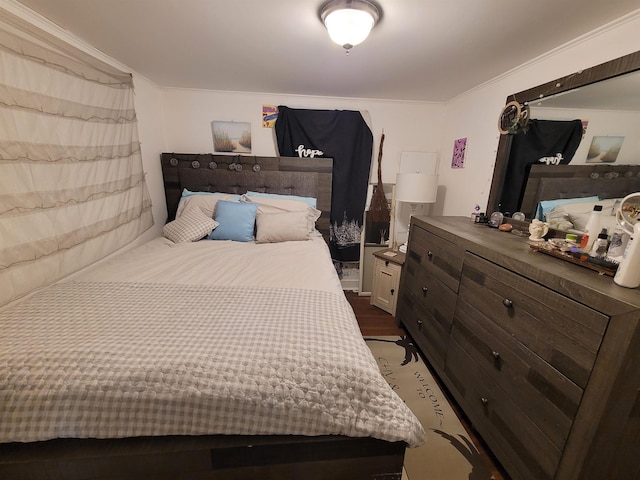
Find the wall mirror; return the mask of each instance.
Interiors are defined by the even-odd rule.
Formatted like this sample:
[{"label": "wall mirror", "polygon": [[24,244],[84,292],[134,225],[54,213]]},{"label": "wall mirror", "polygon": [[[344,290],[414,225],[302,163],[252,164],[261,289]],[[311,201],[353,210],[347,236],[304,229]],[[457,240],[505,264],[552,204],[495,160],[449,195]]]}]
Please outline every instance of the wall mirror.
[{"label": "wall mirror", "polygon": [[[531,202],[543,195],[543,199],[570,198],[571,193],[562,190],[569,184],[563,176],[585,176],[579,185],[580,197],[587,196],[588,189],[599,193],[611,185],[605,181],[613,175],[628,182],[626,187],[616,186],[615,195],[637,191],[640,184],[640,118],[640,52],[636,52],[593,67],[508,96],[505,103],[515,102],[530,108],[530,119],[571,119],[572,112],[576,112],[573,118],[581,118],[589,121],[589,116],[595,118],[604,112],[608,115],[630,116],[629,125],[633,132],[627,132],[627,155],[613,163],[585,163],[586,152],[592,139],[588,138],[589,127],[571,163],[563,166],[535,166],[537,174],[530,173],[527,185],[523,185],[522,205],[529,203],[522,211],[527,210],[526,215],[530,220],[532,212]],[[502,196],[513,134],[501,134],[499,141],[491,188],[486,212],[502,211],[500,203]],[[633,167],[626,168],[626,163],[637,164]],[[588,183],[589,177],[599,180]],[[556,177],[548,180],[547,176]],[[609,132],[605,135],[614,135]]]}]

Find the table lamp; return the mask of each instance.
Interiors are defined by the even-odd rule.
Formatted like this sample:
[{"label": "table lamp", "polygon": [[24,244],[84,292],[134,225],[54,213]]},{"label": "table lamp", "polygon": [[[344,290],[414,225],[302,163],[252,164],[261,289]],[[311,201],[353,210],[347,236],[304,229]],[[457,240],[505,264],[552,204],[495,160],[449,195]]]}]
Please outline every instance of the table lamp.
[{"label": "table lamp", "polygon": [[[434,203],[437,197],[438,181],[438,175],[418,173],[398,173],[396,177],[395,198],[398,202],[409,203],[411,208],[409,219],[409,224],[418,204]],[[402,252],[406,252],[406,242],[398,248]]]}]

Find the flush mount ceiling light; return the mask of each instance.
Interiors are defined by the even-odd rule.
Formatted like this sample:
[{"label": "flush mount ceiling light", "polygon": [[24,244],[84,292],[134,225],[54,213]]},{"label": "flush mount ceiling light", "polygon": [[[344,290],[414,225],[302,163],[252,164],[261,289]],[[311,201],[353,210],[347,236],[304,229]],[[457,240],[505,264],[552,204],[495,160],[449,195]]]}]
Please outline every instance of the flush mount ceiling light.
[{"label": "flush mount ceiling light", "polygon": [[365,40],[380,18],[380,9],[373,3],[366,0],[330,0],[322,6],[320,13],[320,17],[327,29],[330,37],[334,42],[344,47],[348,53],[352,47],[359,44]]}]

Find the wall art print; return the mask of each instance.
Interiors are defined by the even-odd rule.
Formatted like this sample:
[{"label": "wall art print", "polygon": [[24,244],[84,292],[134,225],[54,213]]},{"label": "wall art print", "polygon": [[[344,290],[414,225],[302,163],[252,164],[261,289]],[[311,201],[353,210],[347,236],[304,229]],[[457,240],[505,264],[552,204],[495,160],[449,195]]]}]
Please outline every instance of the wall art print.
[{"label": "wall art print", "polygon": [[451,168],[464,168],[465,154],[466,150],[467,138],[463,138],[457,139],[454,142],[453,153],[451,165]]},{"label": "wall art print", "polygon": [[590,121],[582,119],[583,132],[582,139],[584,139],[586,135],[588,127],[589,122]]},{"label": "wall art print", "polygon": [[623,136],[594,136],[591,143],[587,156],[586,163],[614,163],[618,156],[625,137]]},{"label": "wall art print", "polygon": [[262,108],[262,124],[263,128],[273,128],[277,119],[278,113],[277,106],[264,104]]},{"label": "wall art print", "polygon": [[247,122],[219,121],[212,121],[211,124],[213,137],[214,151],[219,152],[251,153],[251,124]]}]

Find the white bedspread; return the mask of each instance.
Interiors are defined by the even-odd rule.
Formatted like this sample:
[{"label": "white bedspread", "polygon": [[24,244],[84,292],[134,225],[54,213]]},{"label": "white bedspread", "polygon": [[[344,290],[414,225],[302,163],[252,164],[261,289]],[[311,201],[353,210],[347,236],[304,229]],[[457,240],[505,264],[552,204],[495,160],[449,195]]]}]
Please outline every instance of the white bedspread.
[{"label": "white bedspread", "polygon": [[203,285],[237,286],[241,288],[247,286],[260,286],[309,289],[338,292],[342,292],[342,288],[332,263],[326,242],[320,236],[309,241],[266,244],[256,244],[252,242],[208,241],[176,244],[164,238],[158,238],[140,247],[122,254],[72,279],[87,281],[125,281]]},{"label": "white bedspread", "polygon": [[[182,434],[278,434],[370,436],[390,441],[403,440],[413,447],[423,441],[424,433],[417,419],[386,383],[360,334],[353,312],[344,296],[330,261],[322,261],[324,242],[290,242],[285,244],[263,245],[203,241],[179,246],[160,239],[112,260],[94,270],[43,291],[0,314],[0,441],[31,441],[65,437],[95,438]],[[273,259],[282,267],[280,276],[269,264]]]}]

